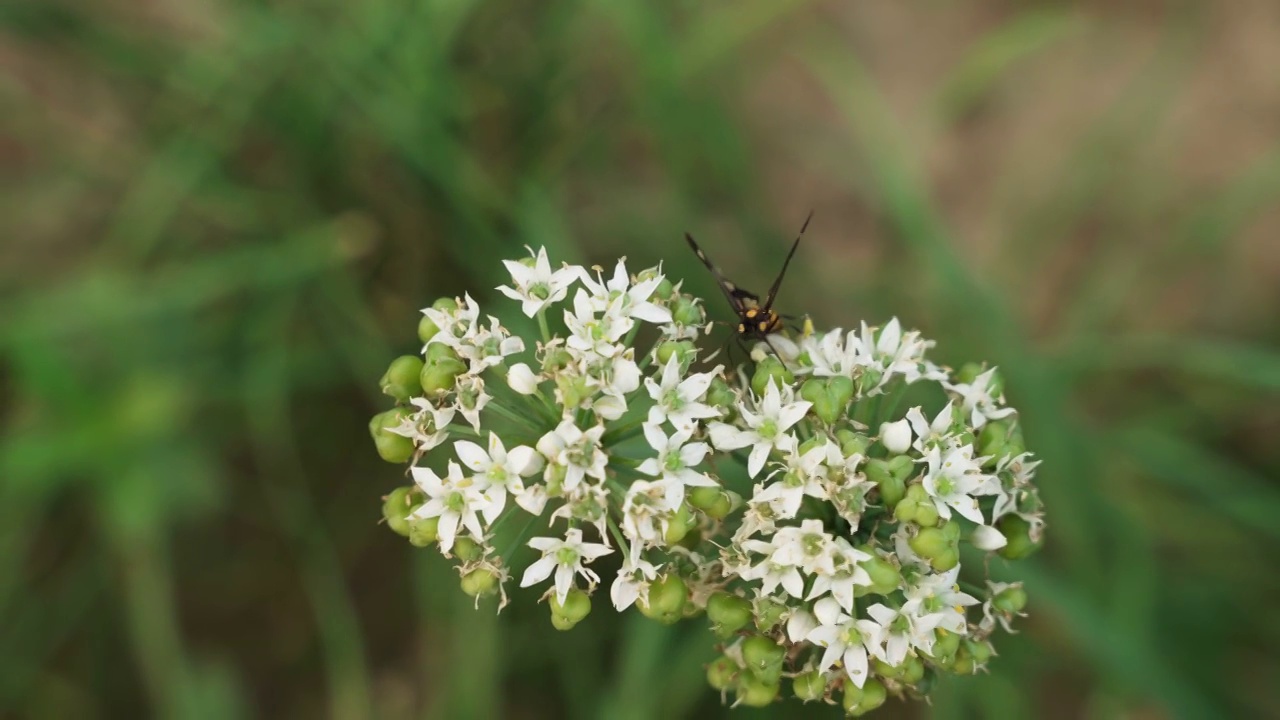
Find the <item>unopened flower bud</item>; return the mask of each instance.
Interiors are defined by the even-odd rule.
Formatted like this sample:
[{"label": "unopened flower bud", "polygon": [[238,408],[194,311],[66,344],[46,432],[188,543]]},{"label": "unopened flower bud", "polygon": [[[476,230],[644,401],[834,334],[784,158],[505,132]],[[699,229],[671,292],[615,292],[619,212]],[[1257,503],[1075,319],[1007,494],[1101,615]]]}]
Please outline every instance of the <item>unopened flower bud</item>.
[{"label": "unopened flower bud", "polygon": [[894,422],[881,424],[881,442],[890,453],[901,454],[910,449],[912,440],[912,433],[910,424],[905,418]]},{"label": "unopened flower bud", "polygon": [[755,600],[754,607],[755,627],[763,632],[768,632],[778,625],[787,611],[787,607],[781,603],[765,598]]},{"label": "unopened flower bud", "polygon": [[759,635],[754,635],[745,639],[742,644],[742,653],[746,669],[755,677],[768,682],[776,682],[781,676],[786,650],[770,638]]},{"label": "unopened flower bud", "polygon": [[[887,461],[880,459],[872,459],[867,462],[864,471],[868,480],[875,484],[879,489],[881,501],[888,508],[895,508],[904,497],[906,490],[904,482],[893,474]],[[910,512],[914,518],[914,510],[903,510]]]},{"label": "unopened flower bud", "polygon": [[866,680],[862,688],[858,688],[852,683],[846,683],[842,700],[842,706],[847,714],[855,717],[863,715],[881,706],[887,700],[887,689],[878,679],[871,677]]},{"label": "unopened flower bud", "polygon": [[422,494],[411,487],[397,487],[384,498],[382,511],[384,519],[391,530],[396,533],[407,537],[410,532],[410,525],[408,517],[412,512],[422,501]]},{"label": "unopened flower bud", "polygon": [[805,702],[820,700],[825,696],[826,682],[821,671],[813,670],[796,676],[793,681],[793,691],[796,697]]},{"label": "unopened flower bud", "polygon": [[419,321],[418,330],[418,336],[421,342],[425,344],[431,340],[440,330],[436,324],[428,317],[424,315]]},{"label": "unopened flower bud", "polygon": [[770,704],[777,698],[780,688],[780,679],[775,679],[768,681],[744,672],[738,679],[737,692],[737,703],[750,707],[764,707]]},{"label": "unopened flower bud", "polygon": [[1009,514],[1000,518],[996,527],[1009,543],[998,550],[999,554],[1009,560],[1016,560],[1024,558],[1034,553],[1039,547],[1039,543],[1032,539],[1030,535],[1031,524],[1020,515]]},{"label": "unopened flower bud", "polygon": [[951,632],[940,628],[935,631],[936,639],[930,656],[940,663],[950,662],[953,659],[961,644],[962,637],[959,633]]},{"label": "unopened flower bud", "polygon": [[712,594],[708,600],[706,610],[708,618],[711,622],[712,631],[721,639],[727,639],[751,622],[753,617],[751,603],[747,599],[723,591]]},{"label": "unopened flower bud", "polygon": [[677,325],[692,326],[702,326],[705,322],[705,312],[700,304],[687,297],[681,297],[676,303],[672,312],[673,320]]},{"label": "unopened flower bud", "polygon": [[803,383],[800,389],[800,397],[811,403],[810,412],[814,414],[819,420],[828,425],[832,425],[842,417],[844,408],[838,405],[833,397],[826,380],[815,378],[810,378]]},{"label": "unopened flower bud", "polygon": [[751,380],[751,386],[754,393],[758,396],[763,396],[768,385],[772,381],[779,387],[786,387],[794,383],[795,377],[776,356],[771,355],[766,357],[758,363]]},{"label": "unopened flower bud", "polygon": [[1007,540],[1001,532],[993,527],[985,525],[981,525],[974,528],[969,537],[969,542],[974,546],[981,550],[988,551],[993,551],[998,550],[1007,544]]},{"label": "unopened flower bud", "polygon": [[901,575],[897,567],[887,560],[874,554],[870,560],[864,561],[859,565],[868,573],[873,583],[868,586],[854,586],[855,598],[867,594],[887,595],[897,589],[901,583]]},{"label": "unopened flower bud", "polygon": [[664,624],[673,624],[682,618],[687,595],[687,587],[679,575],[669,574],[649,584],[647,603],[643,598],[637,603],[642,614]]},{"label": "unopened flower bud", "polygon": [[440,521],[439,517],[425,518],[408,520],[408,538],[410,543],[417,547],[425,547],[438,540],[438,526]]},{"label": "unopened flower bud", "polygon": [[436,395],[450,390],[455,386],[457,377],[466,370],[465,364],[460,360],[449,358],[442,358],[432,362],[428,362],[422,369],[420,376],[420,381],[424,392],[428,395]]},{"label": "unopened flower bud", "polygon": [[506,379],[509,386],[516,392],[523,395],[534,395],[537,391],[539,381],[538,377],[526,363],[516,363],[508,370]]},{"label": "unopened flower bud", "polygon": [[567,595],[563,604],[559,603],[555,595],[551,596],[548,603],[550,609],[553,626],[560,630],[569,630],[584,619],[591,612],[591,601],[589,596],[582,590],[576,587],[571,589]]},{"label": "unopened flower bud", "polygon": [[1025,608],[1027,601],[1027,593],[1020,583],[1009,587],[998,593],[993,599],[993,606],[998,610],[1007,614],[1016,614],[1020,612]]},{"label": "unopened flower bud", "polygon": [[736,396],[733,391],[723,379],[717,376],[712,381],[707,394],[707,404],[722,409],[729,409],[735,407],[737,400]]},{"label": "unopened flower bud", "polygon": [[842,429],[837,432],[837,438],[840,442],[842,454],[847,457],[855,455],[865,455],[871,443],[870,438],[864,434],[845,429]]},{"label": "unopened flower bud", "polygon": [[451,553],[464,563],[474,562],[482,557],[483,551],[476,541],[468,537],[460,537],[455,540]]},{"label": "unopened flower bud", "polygon": [[499,577],[494,571],[481,567],[473,570],[462,576],[460,585],[463,591],[467,594],[474,597],[481,597],[494,594],[498,591]]},{"label": "unopened flower bud", "polygon": [[383,392],[401,402],[406,401],[411,397],[419,395],[422,391],[420,380],[420,374],[424,363],[420,357],[409,355],[396,358],[392,362],[380,380],[379,385]]},{"label": "unopened flower bud", "polygon": [[708,683],[713,689],[721,691],[726,690],[734,685],[741,670],[733,659],[722,654],[707,666],[706,675]]},{"label": "unopened flower bud", "polygon": [[688,506],[682,504],[668,522],[667,529],[664,535],[665,542],[669,545],[674,545],[679,543],[688,532],[692,524],[693,516]]}]

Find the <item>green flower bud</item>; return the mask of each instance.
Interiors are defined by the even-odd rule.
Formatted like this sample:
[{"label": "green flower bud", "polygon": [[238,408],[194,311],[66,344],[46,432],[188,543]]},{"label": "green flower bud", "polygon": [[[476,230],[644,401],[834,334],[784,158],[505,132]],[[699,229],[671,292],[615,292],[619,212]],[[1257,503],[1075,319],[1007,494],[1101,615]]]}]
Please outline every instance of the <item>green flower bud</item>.
[{"label": "green flower bud", "polygon": [[855,717],[863,715],[881,706],[887,700],[887,689],[877,678],[869,677],[862,688],[858,688],[851,683],[845,683],[845,688],[842,700],[842,706],[847,714]]},{"label": "green flower bud", "polygon": [[418,394],[422,391],[420,376],[424,363],[420,357],[409,355],[405,355],[394,359],[378,383],[384,393],[402,402]]},{"label": "green flower bud", "polygon": [[474,597],[481,597],[495,594],[498,590],[499,584],[498,575],[492,570],[485,568],[477,568],[463,575],[460,583],[463,591],[467,594]]},{"label": "green flower bud", "polygon": [[939,528],[924,528],[914,537],[909,539],[908,543],[912,550],[924,559],[931,560],[950,549],[950,544]]},{"label": "green flower bud", "polygon": [[418,336],[421,342],[425,344],[433,338],[440,330],[438,326],[428,317],[424,315],[419,321],[418,330]]},{"label": "green flower bud", "polygon": [[688,532],[692,524],[693,516],[691,511],[688,506],[682,504],[675,514],[669,521],[668,525],[664,538],[668,545],[674,545],[679,543]]},{"label": "green flower bud", "polygon": [[684,340],[680,341],[666,341],[659,344],[656,353],[659,364],[665,365],[674,356],[681,368],[687,368],[696,356],[696,346],[691,341]]},{"label": "green flower bud", "polygon": [[764,707],[775,701],[780,689],[780,679],[774,679],[770,681],[744,673],[738,677],[737,694],[737,703],[750,707]]},{"label": "green flower bud", "polygon": [[687,597],[687,587],[679,575],[669,574],[650,584],[648,592],[648,603],[641,599],[637,604],[642,614],[661,623],[670,625],[680,620],[683,616],[684,607]]},{"label": "green flower bud", "polygon": [[746,669],[757,679],[775,684],[781,676],[786,650],[770,638],[759,635],[754,635],[745,639],[742,644],[742,653]]},{"label": "green flower bud", "polygon": [[861,393],[864,395],[877,388],[883,376],[881,372],[877,370],[866,368],[858,379],[857,385]]},{"label": "green flower bud", "polygon": [[938,572],[946,572],[956,567],[959,563],[959,552],[958,548],[953,547],[948,549],[931,559],[930,564],[933,569]]},{"label": "green flower bud", "polygon": [[905,670],[903,665],[890,665],[882,660],[872,659],[871,664],[875,674],[888,679],[901,679]]},{"label": "green flower bud", "polygon": [[550,597],[549,604],[553,625],[560,630],[566,630],[570,629],[586,617],[591,612],[591,601],[588,595],[582,590],[576,587],[571,589],[566,596],[564,604],[559,603],[554,594]]},{"label": "green flower bud", "polygon": [[857,454],[865,456],[871,442],[870,438],[864,434],[845,429],[837,430],[837,438],[841,445],[841,453],[847,457]]},{"label": "green flower bud", "polygon": [[[905,482],[893,474],[887,461],[880,459],[872,459],[867,462],[864,471],[868,479],[876,485],[879,489],[881,500],[887,508],[896,508],[904,496],[906,491]],[[911,512],[914,518],[914,509],[906,512]]]},{"label": "green flower bud", "polygon": [[420,379],[423,391],[428,395],[434,395],[449,391],[454,387],[458,375],[466,371],[466,365],[459,360],[448,358],[443,358],[436,361],[427,363],[422,369]]},{"label": "green flower bud", "polygon": [[1007,514],[998,520],[996,527],[1007,539],[1008,543],[997,551],[1002,557],[1011,560],[1017,560],[1027,557],[1039,549],[1040,544],[1030,537],[1030,523],[1021,516],[1014,514]]},{"label": "green flower bud", "polygon": [[722,691],[726,690],[734,685],[740,672],[740,668],[730,657],[722,655],[707,666],[706,675],[708,684],[716,690]]},{"label": "green flower bud", "polygon": [[950,632],[944,629],[937,629],[935,632],[936,638],[931,655],[936,660],[940,662],[946,662],[953,659],[961,644],[962,636],[956,633]]},{"label": "green flower bud", "polygon": [[438,534],[439,517],[408,520],[408,536],[410,543],[416,547],[426,547],[438,540]]},{"label": "green flower bud", "polygon": [[842,408],[837,407],[830,395],[826,380],[817,378],[810,378],[801,385],[799,396],[812,404],[810,411],[823,422],[829,425],[834,423],[840,417]]},{"label": "green flower bud", "polygon": [[562,404],[567,408],[578,408],[582,402],[594,393],[588,386],[585,378],[579,376],[557,375],[556,382]]},{"label": "green flower bud", "polygon": [[407,537],[410,531],[408,516],[422,502],[422,494],[410,486],[394,488],[384,499],[382,510],[383,516],[389,527],[396,533]]},{"label": "green flower bud", "polygon": [[805,702],[820,700],[825,696],[826,686],[826,681],[821,672],[814,670],[795,676],[793,683],[793,691],[796,697]]},{"label": "green flower bud", "polygon": [[542,367],[545,372],[554,373],[570,365],[573,361],[572,355],[567,350],[558,347],[547,350],[542,361]]},{"label": "green flower bud", "polygon": [[723,520],[735,508],[732,496],[727,492],[718,487],[696,487],[689,493],[689,504],[701,510],[709,517],[716,520]]},{"label": "green flower bud", "polygon": [[855,384],[851,378],[844,376],[834,376],[827,379],[827,391],[836,407],[842,412],[846,409],[852,400],[855,393]]},{"label": "green flower bud", "polygon": [[446,359],[460,361],[460,357],[454,349],[443,343],[433,343],[427,346],[425,357],[426,364],[432,364]]},{"label": "green flower bud", "polygon": [[468,537],[457,537],[452,548],[452,554],[458,558],[463,563],[473,562],[480,559],[483,554],[482,548],[472,539]]},{"label": "green flower bud", "polygon": [[924,677],[925,666],[923,660],[919,657],[915,655],[908,655],[901,666],[901,678],[906,684],[910,685],[914,684]]},{"label": "green flower bud", "polygon": [[720,639],[727,639],[746,626],[752,621],[753,617],[751,602],[746,599],[720,590],[709,597],[706,609],[707,615],[711,623],[711,629]]},{"label": "green flower bud", "polygon": [[705,322],[705,314],[701,305],[690,298],[686,297],[681,297],[676,303],[672,313],[674,323],[686,326],[702,326]]},{"label": "green flower bud", "polygon": [[989,641],[978,641],[967,638],[963,640],[963,646],[978,667],[985,666],[995,652]]},{"label": "green flower bud", "polygon": [[376,450],[381,458],[392,463],[402,463],[411,459],[414,453],[415,447],[413,441],[409,438],[382,430],[374,438]]},{"label": "green flower bud", "polygon": [[567,466],[555,464],[548,467],[546,477],[547,492],[549,497],[559,497],[563,495],[563,483],[567,476]]},{"label": "green flower bud", "polygon": [[758,363],[751,381],[751,387],[757,396],[763,396],[768,385],[771,380],[781,387],[790,386],[794,381],[794,374],[783,365],[781,361],[775,356],[769,355]]},{"label": "green flower bud", "polygon": [[[899,587],[901,583],[901,575],[898,569],[892,563],[876,554],[872,553],[872,558],[860,564],[870,577],[872,581],[871,586],[855,586],[854,591],[856,598],[868,594],[886,595]],[[870,548],[864,548],[864,551],[870,552]]]},{"label": "green flower bud", "polygon": [[1020,612],[1025,608],[1028,598],[1025,589],[1020,585],[1014,585],[997,593],[993,599],[993,606],[1002,613],[1011,614],[1015,614]]},{"label": "green flower bud", "polygon": [[675,292],[673,284],[665,276],[655,288],[653,295],[660,299],[670,299]]},{"label": "green flower bud", "polygon": [[956,381],[959,383],[972,383],[985,369],[981,364],[970,362],[965,364],[956,372]]},{"label": "green flower bud", "polygon": [[910,456],[904,455],[898,455],[888,460],[888,466],[890,471],[894,477],[904,482],[916,473],[917,466]]},{"label": "green flower bud", "polygon": [[728,409],[733,408],[736,402],[736,398],[734,392],[724,380],[718,376],[713,378],[707,394],[706,401],[707,404],[723,409]]},{"label": "green flower bud", "polygon": [[1005,443],[1011,429],[1012,420],[998,420],[988,422],[982,429],[978,436],[978,456],[993,456],[984,467],[993,465],[998,458],[1003,455]]},{"label": "green flower bud", "polygon": [[762,598],[755,601],[754,606],[755,627],[763,632],[768,632],[779,624],[787,610],[786,606],[771,600]]}]

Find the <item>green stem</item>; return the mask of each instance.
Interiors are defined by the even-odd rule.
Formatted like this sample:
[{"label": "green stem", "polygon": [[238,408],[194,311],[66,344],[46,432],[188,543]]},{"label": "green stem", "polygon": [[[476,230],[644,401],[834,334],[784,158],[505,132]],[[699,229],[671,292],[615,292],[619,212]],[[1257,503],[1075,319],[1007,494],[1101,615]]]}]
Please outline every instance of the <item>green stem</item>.
[{"label": "green stem", "polygon": [[[508,566],[511,566],[510,559],[515,552],[521,545],[529,533],[538,516],[531,516],[525,525],[514,539],[505,552],[499,555]],[[495,527],[499,521],[500,522],[505,518],[501,517],[494,523]]]},{"label": "green stem", "polygon": [[545,308],[538,310],[537,317],[538,323],[543,343],[549,343],[551,339],[551,335],[545,313]]},{"label": "green stem", "polygon": [[606,514],[606,518],[610,533],[618,544],[625,557],[630,557],[629,546],[625,538],[613,517],[612,514]]}]

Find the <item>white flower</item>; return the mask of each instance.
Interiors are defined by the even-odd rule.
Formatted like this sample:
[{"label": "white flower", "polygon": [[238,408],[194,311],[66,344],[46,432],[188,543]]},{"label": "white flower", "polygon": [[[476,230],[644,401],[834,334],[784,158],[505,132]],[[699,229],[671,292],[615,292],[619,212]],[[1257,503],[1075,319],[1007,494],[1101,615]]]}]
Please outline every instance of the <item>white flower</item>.
[{"label": "white flower", "polygon": [[787,637],[793,643],[799,643],[806,640],[811,632],[820,625],[815,615],[802,608],[794,608],[788,615],[786,626]]},{"label": "white flower", "polygon": [[[932,628],[942,628],[952,633],[963,634],[968,630],[962,607],[979,604],[979,600],[955,589],[960,568],[957,564],[951,571],[939,574],[922,576],[913,587],[909,587],[906,592],[906,600],[901,609],[902,613],[916,616],[927,623],[917,622],[916,624],[926,624]],[[933,639],[929,639],[930,647]]]},{"label": "white flower", "polygon": [[665,478],[655,481],[633,481],[629,487],[623,502],[623,532],[631,541],[631,554],[635,560],[644,546],[665,545],[665,535],[670,519],[684,501],[684,484],[673,478]]},{"label": "white flower", "polygon": [[648,458],[637,468],[638,472],[652,476],[660,476],[673,479],[686,486],[716,487],[717,483],[705,475],[692,469],[703,461],[710,449],[706,443],[698,442],[688,443],[691,434],[687,431],[677,431],[668,438],[657,425],[645,424],[643,428],[644,435],[652,448],[657,452],[657,456]]},{"label": "white flower", "polygon": [[906,418],[895,422],[881,424],[881,442],[891,453],[898,454],[904,453],[911,447],[912,435],[912,427]]},{"label": "white flower", "polygon": [[924,458],[929,468],[923,479],[922,483],[927,493],[932,499],[940,517],[950,519],[952,509],[981,526],[984,521],[976,499],[971,495],[980,491],[987,481],[987,476],[981,474],[980,464],[972,458],[973,447],[968,445],[948,450],[945,455],[936,447],[931,448]]},{"label": "white flower", "polygon": [[516,363],[509,368],[506,378],[509,386],[518,393],[524,395],[532,395],[536,393],[541,379],[526,363]]},{"label": "white flower", "polygon": [[948,402],[935,417],[933,421],[929,422],[924,415],[921,408],[917,406],[910,409],[905,416],[916,436],[914,447],[922,453],[926,453],[929,447],[944,444],[951,438],[950,432],[954,419],[954,412],[952,404]]},{"label": "white flower", "polygon": [[761,580],[762,590],[763,595],[772,595],[779,585],[790,595],[798,599],[803,598],[804,581],[799,569],[794,563],[783,564],[776,561],[777,549],[773,543],[760,540],[747,540],[741,544],[744,549],[751,552],[765,554],[765,558],[753,566],[749,566],[738,573],[742,578],[748,580]]},{"label": "white flower", "polygon": [[568,288],[583,270],[579,267],[567,266],[552,272],[545,247],[540,247],[532,267],[521,262],[504,260],[503,263],[511,274],[515,288],[500,285],[497,289],[509,298],[522,302],[522,312],[528,317],[532,317],[548,305],[561,301],[566,297]]},{"label": "white flower", "polygon": [[583,564],[613,551],[604,544],[583,542],[581,529],[569,528],[563,540],[550,537],[532,538],[527,545],[542,552],[544,557],[528,566],[519,585],[525,587],[541,582],[555,572],[554,586],[557,602],[563,605],[574,582],[575,574],[581,574],[593,586],[600,581],[598,575]]},{"label": "white flower", "polygon": [[572,419],[566,419],[559,424],[556,429],[543,435],[537,443],[537,449],[549,462],[565,467],[566,473],[563,485],[565,491],[572,491],[586,475],[603,481],[608,458],[600,447],[600,439],[604,432],[604,425],[598,425],[586,431],[579,429]]},{"label": "white flower", "polygon": [[621,313],[620,305],[616,303],[606,306],[597,318],[597,309],[591,297],[580,288],[574,297],[573,311],[565,311],[564,320],[570,333],[565,346],[572,352],[583,354],[592,354],[602,357],[611,357],[625,349],[619,342],[634,327],[634,321],[628,316]]},{"label": "white flower", "polygon": [[861,354],[863,363],[876,369],[883,374],[877,389],[882,388],[895,376],[901,375],[907,383],[913,383],[922,378],[941,380],[946,376],[939,369],[924,361],[924,352],[934,344],[922,339],[917,331],[903,333],[897,318],[893,318],[879,332],[879,338],[864,322],[861,326]]},{"label": "white flower", "polygon": [[788,464],[782,478],[758,489],[752,498],[753,502],[770,503],[775,517],[779,519],[788,519],[797,515],[805,495],[821,500],[828,500],[828,494],[825,484],[827,477],[825,462],[832,458],[839,459],[839,450],[833,443],[821,443],[798,456],[793,448],[788,460]]},{"label": "white flower", "polygon": [[460,465],[449,460],[447,477],[441,479],[429,468],[415,466],[411,468],[413,478],[418,487],[425,493],[427,500],[412,513],[411,517],[419,519],[439,517],[437,534],[441,550],[447,553],[454,544],[459,524],[465,527],[472,537],[478,540],[483,538],[484,532],[478,514],[491,524],[501,510],[501,503],[498,499],[504,497],[505,490],[490,485],[483,477],[463,477]]},{"label": "white flower", "polygon": [[867,608],[867,613],[884,630],[885,646],[885,654],[882,659],[891,666],[896,667],[901,664],[912,647],[919,647],[927,652],[931,651],[935,636],[934,631],[936,619],[932,620],[928,617],[917,617],[899,610],[892,609],[882,604],[877,603]]},{"label": "white flower", "polygon": [[500,363],[509,355],[524,352],[525,346],[522,337],[510,335],[500,324],[497,318],[489,316],[490,325],[488,329],[478,328],[467,338],[460,341],[455,347],[459,355],[470,362],[470,372],[476,373]]},{"label": "white flower", "polygon": [[642,559],[625,559],[611,587],[611,599],[617,611],[621,612],[633,604],[639,599],[647,603],[649,584],[656,579],[658,569],[648,562]]},{"label": "white flower", "polygon": [[436,407],[431,399],[423,397],[413,397],[408,401],[419,410],[405,417],[400,424],[385,429],[389,432],[412,439],[420,452],[432,449],[443,443],[448,437],[447,427],[456,413],[456,409],[452,403],[441,407]]},{"label": "white flower", "polygon": [[945,383],[946,388],[960,397],[962,410],[969,413],[972,425],[976,429],[983,427],[988,420],[996,420],[1009,416],[1016,411],[1011,407],[999,407],[1003,402],[1003,397],[992,397],[990,385],[997,368],[991,368],[975,378],[973,382],[956,384]]},{"label": "white flower", "polygon": [[423,347],[423,353],[432,343],[441,343],[457,350],[462,344],[470,342],[476,331],[479,314],[479,305],[467,294],[461,304],[453,309],[440,310],[432,307],[424,308],[421,312],[434,323],[439,330]]},{"label": "white flower", "polygon": [[617,311],[623,318],[637,318],[652,323],[668,323],[673,319],[669,310],[649,302],[649,298],[664,278],[658,274],[653,277],[632,285],[625,266],[625,258],[618,261],[613,277],[607,283],[601,278],[593,278],[583,269],[580,273],[581,282],[591,291],[591,300],[595,310],[602,311],[607,308]]},{"label": "white flower", "polygon": [[753,477],[762,469],[770,452],[775,449],[784,452],[790,451],[796,444],[796,438],[787,431],[804,417],[812,403],[805,401],[794,401],[790,388],[781,393],[775,381],[771,378],[756,413],[749,410],[745,404],[740,404],[741,417],[748,429],[742,430],[723,423],[713,423],[710,428],[712,444],[718,449],[728,451],[752,446],[748,461],[748,474]]},{"label": "white flower", "polygon": [[834,568],[832,572],[817,573],[808,596],[810,600],[829,593],[846,612],[854,612],[854,586],[869,586],[874,583],[867,571],[859,563],[872,559],[871,555],[855,548],[843,537],[835,539],[832,551],[834,563]]},{"label": "white flower", "polygon": [[616,420],[626,412],[627,407],[626,396],[638,389],[640,383],[641,373],[633,358],[633,350],[629,348],[610,357],[598,358],[587,355],[578,363],[587,378],[589,387],[593,388],[597,394],[592,398],[588,406],[600,417],[606,420]]},{"label": "white flower", "polygon": [[494,495],[495,515],[501,512],[505,504],[505,493],[509,492],[522,508],[534,515],[540,515],[546,502],[545,488],[541,484],[526,488],[521,479],[539,472],[543,465],[543,459],[533,449],[526,446],[518,446],[507,452],[496,433],[490,433],[487,452],[475,443],[463,439],[454,443],[455,451],[462,462],[475,473],[505,492]]},{"label": "white flower", "polygon": [[820,377],[842,376],[852,377],[857,369],[862,365],[861,344],[854,331],[849,331],[847,335],[839,327],[822,335],[813,335],[802,340],[801,345],[808,354],[813,365],[812,375]]},{"label": "white flower", "polygon": [[566,491],[563,498],[564,502],[552,512],[551,519],[563,519],[570,522],[575,521],[594,525],[603,541],[608,544],[607,524],[609,504],[608,491],[602,487],[585,483],[581,483],[571,491]]},{"label": "white flower", "polygon": [[477,434],[480,430],[480,413],[493,397],[484,392],[484,379],[477,375],[462,375],[457,377],[455,384],[456,404],[457,409],[470,424]]},{"label": "white flower", "polygon": [[[987,598],[982,605],[983,618],[978,622],[979,634],[983,636],[988,635],[992,632],[998,622],[1006,632],[1015,633],[1011,625],[1013,614],[1004,612],[997,609],[994,604],[997,596],[1011,588],[1020,588],[1023,583],[1004,583],[987,581],[988,589]],[[1025,616],[1025,613],[1017,613],[1018,616]]]},{"label": "white flower", "polygon": [[832,598],[824,598],[816,602],[814,612],[820,625],[807,635],[808,640],[825,649],[817,669],[824,672],[838,661],[842,661],[846,673],[855,686],[862,688],[868,676],[868,657],[885,658],[885,630],[880,624],[866,619],[855,619],[841,610],[840,604]]},{"label": "white flower", "polygon": [[691,429],[698,420],[719,416],[720,410],[701,402],[715,376],[721,372],[724,366],[718,366],[709,372],[693,374],[681,381],[680,361],[674,352],[664,366],[660,383],[646,377],[645,385],[656,404],[649,410],[648,421],[651,425],[668,421],[678,430]]},{"label": "white flower", "polygon": [[975,528],[970,536],[970,543],[981,550],[988,551],[994,551],[1004,547],[1007,543],[1007,539],[999,530],[992,526],[986,525],[980,525]]}]

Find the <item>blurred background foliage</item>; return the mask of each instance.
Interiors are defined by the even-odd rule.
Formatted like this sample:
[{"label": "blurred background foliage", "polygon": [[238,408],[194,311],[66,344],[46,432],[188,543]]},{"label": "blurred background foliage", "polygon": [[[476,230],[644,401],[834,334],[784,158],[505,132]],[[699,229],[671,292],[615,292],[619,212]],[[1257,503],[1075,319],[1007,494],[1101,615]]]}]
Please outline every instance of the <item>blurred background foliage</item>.
[{"label": "blurred background foliage", "polygon": [[415,349],[419,307],[467,290],[485,303],[503,276],[499,259],[545,243],[556,261],[662,263],[727,316],[679,235],[691,230],[733,278],[766,286],[808,209],[817,213],[781,297],[786,310],[811,312],[820,326],[900,318],[938,340],[941,361],[987,360],[1001,366],[1041,468],[1051,533],[1044,552],[1022,567],[1033,601],[1021,635],[1003,638],[991,674],[942,684],[931,707],[889,704],[881,716],[1146,718],[1279,716],[1280,454],[1280,6],[1271,0],[1101,2],[728,0],[664,3],[635,0],[205,0],[8,0],[0,5],[0,414],[0,715],[43,717],[627,718],[839,715],[791,701],[763,711],[723,711],[701,677],[714,640],[699,619],[670,628],[601,608],[571,634],[556,633],[530,591],[501,614],[473,609],[447,564],[378,526],[381,495],[401,482],[398,469],[377,460],[364,423],[388,403],[375,383],[392,356]]}]

